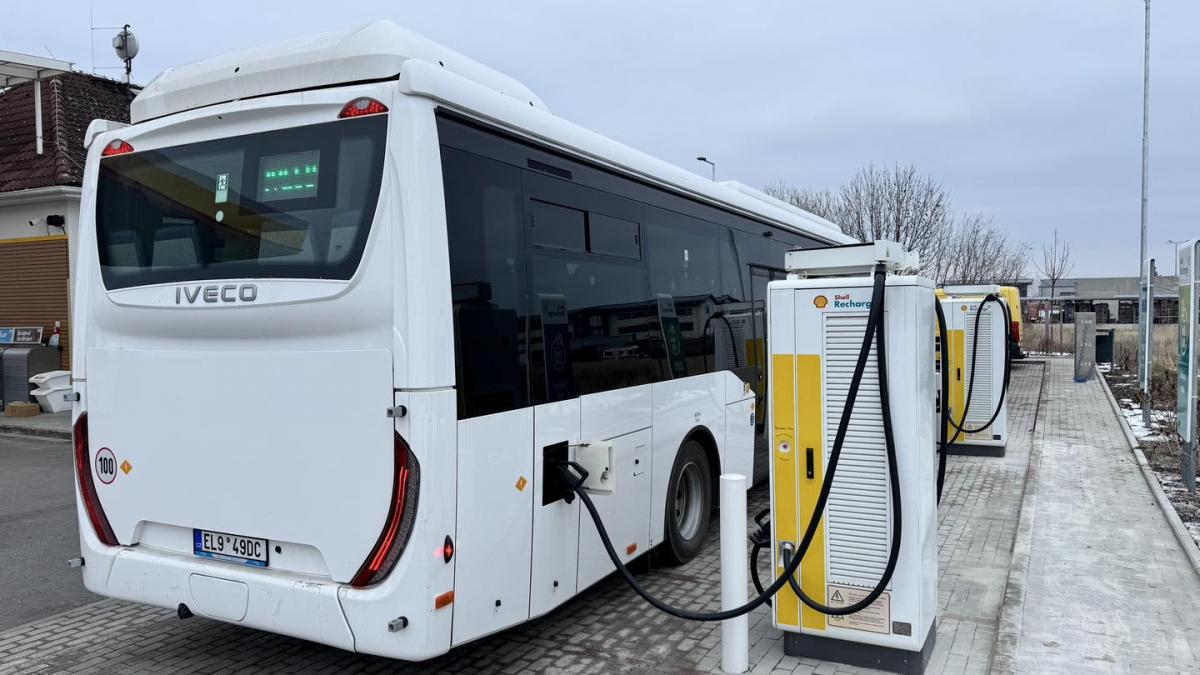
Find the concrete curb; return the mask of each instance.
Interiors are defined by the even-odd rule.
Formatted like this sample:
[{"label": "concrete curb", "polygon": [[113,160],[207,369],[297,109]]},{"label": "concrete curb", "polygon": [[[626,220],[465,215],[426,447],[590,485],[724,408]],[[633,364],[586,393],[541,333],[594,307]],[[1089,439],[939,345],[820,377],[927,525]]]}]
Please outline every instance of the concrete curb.
[{"label": "concrete curb", "polygon": [[34,428],[12,425],[8,425],[0,422],[0,433],[4,433],[17,434],[47,438],[66,440],[72,440],[72,435],[70,431],[62,431],[51,429]]},{"label": "concrete curb", "polygon": [[1037,426],[1048,367],[1047,361],[1042,361],[1042,376],[1035,411],[1035,418],[1019,516],[1013,547],[1009,573],[1005,586],[996,633],[993,641],[988,673],[1017,673],[1016,654],[1023,626],[1023,609],[1032,545],[1036,507],[1038,481],[1037,476],[1040,460],[1043,432]]},{"label": "concrete curb", "polygon": [[1131,430],[1103,374],[1096,373],[1112,409],[1118,420],[1141,472],[1164,516],[1168,522],[1182,551],[1189,561],[1195,573],[1200,577],[1200,549],[1197,544],[1180,519],[1174,507],[1169,500]]}]

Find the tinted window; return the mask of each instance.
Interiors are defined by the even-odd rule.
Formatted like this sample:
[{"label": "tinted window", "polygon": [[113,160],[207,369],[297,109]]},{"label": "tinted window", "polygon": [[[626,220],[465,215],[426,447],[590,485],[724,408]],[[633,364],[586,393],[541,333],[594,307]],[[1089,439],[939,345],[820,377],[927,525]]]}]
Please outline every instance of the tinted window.
[{"label": "tinted window", "polygon": [[450,267],[454,309],[457,386],[460,417],[465,418],[528,406],[529,402],[524,356],[526,313],[525,290],[525,247],[522,235],[522,199],[520,170],[454,149],[442,147]]},{"label": "tinted window", "polygon": [[538,314],[530,343],[532,381],[537,401],[552,401],[660,380],[662,364],[655,356],[658,338],[654,303],[647,298],[643,266],[639,263],[620,262],[596,256],[567,256],[534,251],[530,257],[535,302]]},{"label": "tinted window", "polygon": [[[459,365],[460,414],[465,417],[727,368],[753,385],[760,395],[758,427],[761,435],[765,420],[765,288],[768,280],[781,277],[785,251],[807,239],[538,149],[495,133],[439,117],[445,167]],[[492,198],[470,195],[470,191],[492,193]]]},{"label": "tinted window", "polygon": [[636,259],[640,257],[640,232],[638,223],[597,213],[590,213],[588,220],[588,251],[595,253]]},{"label": "tinted window", "polygon": [[349,279],[358,267],[380,190],[387,116],[375,116],[227,138],[103,158],[99,168],[96,217],[99,261],[105,287],[112,289],[156,283],[223,278],[304,278]]},{"label": "tinted window", "polygon": [[530,200],[530,230],[532,243],[546,247],[574,251],[586,251],[586,212],[553,204],[538,200]]},{"label": "tinted window", "polygon": [[668,294],[678,298],[693,296],[716,296],[721,292],[718,246],[718,227],[711,223],[697,220],[659,209],[648,209],[647,228],[652,292]]},{"label": "tinted window", "polygon": [[735,234],[733,230],[722,227],[719,233],[719,250],[721,274],[721,294],[730,300],[744,300],[748,298],[747,290],[741,271],[744,266],[735,243]]}]

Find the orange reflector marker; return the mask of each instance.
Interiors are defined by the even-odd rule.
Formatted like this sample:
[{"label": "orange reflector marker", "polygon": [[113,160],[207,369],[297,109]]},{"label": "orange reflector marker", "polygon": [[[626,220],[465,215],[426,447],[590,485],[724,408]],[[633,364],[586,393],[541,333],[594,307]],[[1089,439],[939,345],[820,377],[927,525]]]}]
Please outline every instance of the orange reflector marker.
[{"label": "orange reflector marker", "polygon": [[627,549],[627,555],[632,555],[636,552],[637,548],[637,543],[633,543],[628,545],[626,551]]},{"label": "orange reflector marker", "polygon": [[454,599],[454,591],[452,590],[437,596],[435,599],[435,609],[441,609],[453,603]]}]

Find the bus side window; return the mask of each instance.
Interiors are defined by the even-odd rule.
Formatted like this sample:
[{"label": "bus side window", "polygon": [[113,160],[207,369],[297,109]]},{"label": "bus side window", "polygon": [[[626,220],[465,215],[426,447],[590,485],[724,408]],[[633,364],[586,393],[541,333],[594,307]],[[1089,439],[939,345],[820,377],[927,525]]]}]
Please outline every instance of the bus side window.
[{"label": "bus side window", "polygon": [[[668,315],[659,318],[659,329],[670,375],[677,377],[712,372],[716,369],[715,350],[717,335],[714,331],[724,329],[724,325],[714,325],[722,285],[720,272],[719,235],[722,228],[716,224],[657,208],[647,207],[647,244],[650,267],[651,293],[671,297],[675,318]],[[670,333],[677,330],[683,345],[674,345]]]},{"label": "bus side window", "polygon": [[[654,306],[645,299],[644,269],[640,263],[619,261],[593,256],[533,250],[530,257],[534,291],[542,306],[531,335],[530,349],[531,377],[537,402],[552,401],[652,382],[658,379],[656,365],[645,345],[647,320]],[[566,307],[565,323],[559,316],[559,307]]]},{"label": "bus side window", "polygon": [[461,419],[511,410],[529,405],[525,352],[527,325],[524,242],[522,232],[521,181],[520,170],[463,151],[441,146],[455,330],[456,381]]}]

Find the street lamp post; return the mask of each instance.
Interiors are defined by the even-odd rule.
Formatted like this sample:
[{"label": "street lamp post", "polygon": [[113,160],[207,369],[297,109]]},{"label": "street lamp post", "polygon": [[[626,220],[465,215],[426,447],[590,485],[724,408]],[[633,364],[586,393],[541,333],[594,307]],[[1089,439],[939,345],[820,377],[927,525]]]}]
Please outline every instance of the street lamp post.
[{"label": "street lamp post", "polygon": [[699,156],[695,158],[700,161],[710,165],[711,169],[711,180],[715,182],[716,180],[716,164],[704,156]]},{"label": "street lamp post", "polygon": [[1175,262],[1173,274],[1178,279],[1178,253],[1177,249],[1178,245],[1186,242],[1186,240],[1166,240],[1165,243],[1172,245],[1175,247],[1172,254]]},{"label": "street lamp post", "polygon": [[1153,309],[1151,297],[1152,272],[1147,262],[1148,216],[1148,160],[1150,49],[1150,0],[1144,0],[1145,8],[1144,77],[1143,100],[1142,171],[1141,175],[1140,244],[1139,273],[1141,277],[1141,291],[1143,310],[1140,317],[1140,335],[1141,339],[1139,364],[1141,368],[1139,376],[1142,393],[1143,416],[1146,427],[1150,429],[1151,407],[1150,391],[1151,369],[1150,347],[1152,343]]}]

